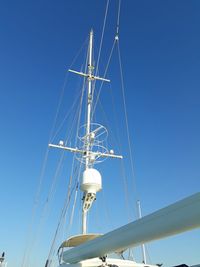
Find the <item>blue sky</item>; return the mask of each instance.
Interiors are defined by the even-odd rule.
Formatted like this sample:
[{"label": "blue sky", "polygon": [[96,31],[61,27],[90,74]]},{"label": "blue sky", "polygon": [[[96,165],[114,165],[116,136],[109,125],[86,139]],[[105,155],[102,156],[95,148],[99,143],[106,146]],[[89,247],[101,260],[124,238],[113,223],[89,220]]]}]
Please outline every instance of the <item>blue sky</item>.
[{"label": "blue sky", "polygon": [[[106,232],[128,222],[129,218],[134,219],[135,199],[140,198],[144,215],[199,191],[200,183],[200,74],[200,1],[142,1],[122,0],[120,23],[120,46],[123,68],[127,108],[134,163],[135,176],[134,181],[131,174],[127,138],[125,128],[122,97],[120,89],[119,68],[115,49],[108,74],[112,81],[111,86],[106,85],[101,94],[101,100],[106,116],[106,120],[102,114],[101,108],[97,110],[96,121],[109,126],[109,145],[124,155],[128,188],[129,207],[126,207],[124,183],[118,161],[107,161],[97,166],[103,175],[104,191],[99,194],[89,217],[89,229]],[[49,138],[67,70],[78,51],[86,39],[91,28],[94,29],[97,48],[99,44],[106,2],[89,0],[81,1],[62,0],[58,1],[20,1],[5,1],[0,3],[0,77],[1,151],[0,155],[1,165],[0,171],[1,191],[0,249],[6,252],[9,266],[21,266],[29,231],[33,204]],[[152,263],[164,262],[166,267],[181,263],[192,264],[199,263],[200,231],[196,230],[191,232],[150,244],[148,250]],[[37,260],[31,262],[29,266],[43,266],[48,254],[65,196],[70,172],[71,156],[66,154],[62,175],[57,181],[55,193],[45,218],[43,229],[32,236],[39,235],[32,254]],[[102,60],[100,64],[100,73],[104,72],[106,57],[110,51],[115,33],[118,1],[112,0],[110,3],[103,45]],[[47,167],[42,187],[41,200],[37,207],[37,216],[41,212],[55,169],[54,159],[57,163],[60,154],[58,151],[50,150]],[[56,127],[59,125],[80,89],[80,79],[77,83],[72,75],[66,88]],[[69,130],[73,113],[56,138],[56,142],[64,137]],[[73,234],[80,231],[77,214],[74,225],[71,230]],[[73,66],[77,70],[82,66],[81,56],[85,55],[83,51]],[[121,143],[120,148],[115,140],[119,137]],[[136,259],[140,259],[139,252],[135,250]],[[102,218],[106,223],[102,226]],[[112,98],[115,104],[111,106]]]}]

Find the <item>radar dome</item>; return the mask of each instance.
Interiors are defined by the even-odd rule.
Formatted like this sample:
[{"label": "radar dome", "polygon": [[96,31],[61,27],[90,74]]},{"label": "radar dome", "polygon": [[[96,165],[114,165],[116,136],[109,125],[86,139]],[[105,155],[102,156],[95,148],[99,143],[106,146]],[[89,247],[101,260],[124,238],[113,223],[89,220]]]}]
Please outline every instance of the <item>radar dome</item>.
[{"label": "radar dome", "polygon": [[88,193],[95,193],[101,190],[102,188],[102,181],[101,174],[96,169],[92,168],[87,168],[83,173],[82,181],[81,186],[81,190]]}]

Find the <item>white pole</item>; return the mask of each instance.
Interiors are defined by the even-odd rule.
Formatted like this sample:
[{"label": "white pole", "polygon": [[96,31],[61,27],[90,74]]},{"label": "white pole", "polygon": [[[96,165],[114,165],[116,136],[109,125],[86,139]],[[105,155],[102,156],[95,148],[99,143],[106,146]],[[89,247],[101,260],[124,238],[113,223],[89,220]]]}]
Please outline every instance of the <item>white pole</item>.
[{"label": "white pole", "polygon": [[[142,249],[143,261],[145,265],[147,261],[146,260],[146,251],[145,246],[143,243],[141,246]],[[142,218],[141,207],[139,199],[137,202],[138,207],[138,211],[139,219],[141,219]]]},{"label": "white pole", "polygon": [[[88,169],[90,164],[89,152],[91,144],[90,139],[90,132],[91,116],[92,98],[92,78],[93,70],[92,61],[93,43],[93,30],[90,31],[89,50],[88,69],[88,85],[87,104],[87,115],[86,134],[87,138],[86,139],[86,164],[85,168]],[[87,230],[87,211],[86,213],[83,209],[82,214],[82,233],[85,234],[86,234]],[[83,203],[84,205],[84,201],[83,199]]]},{"label": "white pole", "polygon": [[90,33],[89,50],[88,70],[88,88],[87,105],[87,117],[86,134],[87,138],[86,143],[86,169],[90,167],[89,166],[90,163],[88,151],[90,150],[90,132],[91,116],[92,98],[92,75],[93,71],[92,60],[93,42],[93,30],[91,30]]},{"label": "white pole", "polygon": [[87,212],[83,211],[82,212],[82,234],[86,234],[87,228]]}]

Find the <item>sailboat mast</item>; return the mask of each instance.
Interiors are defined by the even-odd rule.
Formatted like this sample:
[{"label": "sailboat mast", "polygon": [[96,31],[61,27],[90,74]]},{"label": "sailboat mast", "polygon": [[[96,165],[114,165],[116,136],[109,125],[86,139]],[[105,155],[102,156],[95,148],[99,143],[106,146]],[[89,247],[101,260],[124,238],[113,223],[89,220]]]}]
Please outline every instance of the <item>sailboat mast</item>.
[{"label": "sailboat mast", "polygon": [[86,131],[86,135],[87,139],[86,140],[86,163],[85,167],[86,169],[89,168],[90,163],[89,156],[89,152],[91,144],[90,143],[90,131],[91,117],[92,99],[92,80],[93,68],[94,68],[92,65],[93,41],[93,30],[90,31],[89,50],[88,69],[88,86],[87,105],[87,118]]},{"label": "sailboat mast", "polygon": [[[63,141],[61,140],[58,145],[54,144],[49,144],[50,147],[58,148],[74,153],[81,155],[81,162],[85,164],[85,168],[80,188],[83,192],[82,213],[82,234],[86,234],[87,230],[87,211],[91,208],[92,204],[96,198],[96,193],[102,189],[101,174],[92,166],[101,158],[115,158],[122,159],[122,155],[115,155],[112,149],[110,152],[96,141],[98,136],[99,136],[103,133],[107,132],[106,128],[99,124],[93,124],[93,126],[96,125],[96,129],[94,126],[91,130],[91,119],[92,103],[93,99],[92,94],[92,82],[95,80],[99,80],[105,82],[110,82],[110,80],[94,75],[93,56],[93,30],[91,30],[89,40],[89,52],[87,60],[88,64],[88,72],[84,73],[79,71],[69,69],[70,72],[77,74],[83,77],[87,78],[88,85],[87,92],[87,104],[85,129],[85,134],[81,139],[83,142],[83,147],[79,148],[75,147],[71,147],[65,146]],[[92,148],[95,146],[95,149]],[[104,151],[101,149],[104,148]]]},{"label": "sailboat mast", "polygon": [[[92,56],[93,50],[93,30],[90,31],[89,49],[88,68],[88,83],[87,102],[87,114],[86,133],[86,160],[85,169],[88,169],[90,165],[90,158],[89,154],[91,143],[90,138],[91,118],[92,98],[92,77],[93,71],[92,60],[93,54]],[[82,234],[86,234],[87,230],[87,212],[83,207],[82,212]],[[83,201],[82,205],[84,206],[84,197],[86,196],[83,196]]]}]

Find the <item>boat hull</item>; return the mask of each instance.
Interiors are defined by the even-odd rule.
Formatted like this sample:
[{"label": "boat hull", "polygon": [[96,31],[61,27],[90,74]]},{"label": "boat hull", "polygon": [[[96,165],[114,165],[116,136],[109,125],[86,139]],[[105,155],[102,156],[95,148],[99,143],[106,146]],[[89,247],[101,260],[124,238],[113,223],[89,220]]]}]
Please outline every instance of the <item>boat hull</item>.
[{"label": "boat hull", "polygon": [[[157,265],[153,265],[140,263],[134,262],[136,261],[118,259],[112,258],[107,258],[106,261],[106,266],[112,267],[158,267]],[[58,266],[61,267],[97,267],[104,266],[102,260],[99,259],[99,258],[95,258],[93,259],[87,260],[79,262],[80,263],[70,264],[64,263]]]}]

